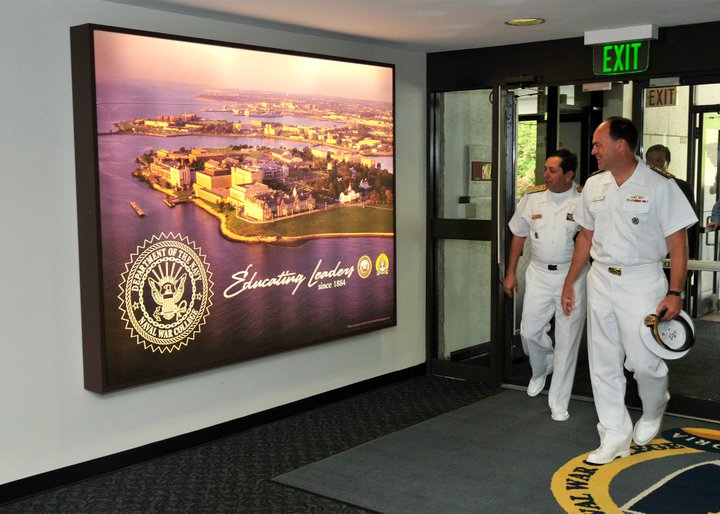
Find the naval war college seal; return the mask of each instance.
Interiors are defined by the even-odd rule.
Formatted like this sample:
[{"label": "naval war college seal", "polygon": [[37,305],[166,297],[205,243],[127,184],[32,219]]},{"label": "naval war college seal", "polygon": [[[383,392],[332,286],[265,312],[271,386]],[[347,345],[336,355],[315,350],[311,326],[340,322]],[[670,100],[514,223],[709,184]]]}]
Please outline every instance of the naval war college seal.
[{"label": "naval war college seal", "polygon": [[122,275],[119,298],[122,318],[126,323],[125,327],[143,348],[162,353],[179,350],[195,338],[209,313],[213,285],[209,266],[199,248],[186,237],[171,232],[153,236],[143,242],[125,265],[126,270]]}]

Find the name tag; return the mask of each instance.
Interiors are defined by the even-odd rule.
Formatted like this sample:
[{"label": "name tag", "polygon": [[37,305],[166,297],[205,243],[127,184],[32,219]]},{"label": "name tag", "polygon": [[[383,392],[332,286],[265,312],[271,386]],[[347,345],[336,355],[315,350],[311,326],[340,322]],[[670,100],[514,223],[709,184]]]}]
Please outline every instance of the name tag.
[{"label": "name tag", "polygon": [[542,214],[532,214],[531,217],[531,219],[535,220],[536,219],[540,219],[542,218]]}]

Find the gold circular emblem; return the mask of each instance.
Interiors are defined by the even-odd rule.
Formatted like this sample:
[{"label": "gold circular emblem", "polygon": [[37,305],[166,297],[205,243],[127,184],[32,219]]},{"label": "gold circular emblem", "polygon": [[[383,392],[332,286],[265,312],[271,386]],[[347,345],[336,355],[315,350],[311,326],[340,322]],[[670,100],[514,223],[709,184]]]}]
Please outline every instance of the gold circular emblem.
[{"label": "gold circular emblem", "polygon": [[119,309],[123,312],[122,318],[131,334],[146,349],[162,353],[180,349],[195,338],[209,313],[213,285],[208,265],[199,248],[186,237],[173,233],[161,233],[140,245],[125,266],[126,270],[122,275]]},{"label": "gold circular emblem", "polygon": [[364,255],[359,258],[357,265],[358,275],[364,279],[369,277],[372,271],[373,267],[373,262],[368,255]]}]

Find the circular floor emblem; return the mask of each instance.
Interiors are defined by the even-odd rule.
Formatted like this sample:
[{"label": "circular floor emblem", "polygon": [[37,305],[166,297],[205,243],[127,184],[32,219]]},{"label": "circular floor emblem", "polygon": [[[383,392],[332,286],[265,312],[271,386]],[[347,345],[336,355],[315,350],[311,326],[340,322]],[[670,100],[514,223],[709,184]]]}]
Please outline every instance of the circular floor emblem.
[{"label": "circular floor emblem", "polygon": [[200,249],[186,237],[173,233],[163,233],[143,242],[131,256],[122,277],[119,309],[123,312],[122,318],[126,323],[126,327],[139,344],[152,351],[169,352],[180,349],[195,338],[209,313],[212,291],[211,272]]},{"label": "circular floor emblem", "polygon": [[552,478],[551,489],[556,500],[565,511],[572,514],[603,513],[620,513],[655,514],[673,512],[692,514],[720,512],[720,491],[717,486],[720,475],[720,460],[716,458],[720,449],[720,430],[704,428],[673,428],[663,431],[662,435],[644,446],[632,445],[630,456],[617,459],[608,464],[598,466],[585,462],[586,454],[578,455],[556,471]]}]

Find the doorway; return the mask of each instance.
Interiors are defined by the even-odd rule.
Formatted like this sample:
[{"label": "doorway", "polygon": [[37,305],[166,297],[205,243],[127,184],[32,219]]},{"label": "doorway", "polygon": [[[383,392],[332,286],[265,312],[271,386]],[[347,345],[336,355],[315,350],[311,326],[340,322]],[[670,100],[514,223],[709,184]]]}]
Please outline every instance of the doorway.
[{"label": "doorway", "polygon": [[[566,146],[579,156],[579,184],[598,167],[590,153],[593,130],[607,117],[616,115],[634,119],[640,128],[642,158],[645,149],[660,142],[673,148],[672,172],[692,184],[701,220],[698,242],[699,260],[690,262],[691,281],[698,289],[684,309],[688,312],[697,305],[695,347],[685,358],[669,363],[671,400],[669,412],[718,420],[720,400],[720,377],[714,371],[720,363],[720,313],[718,309],[718,233],[702,231],[713,204],[719,199],[718,183],[720,164],[720,84],[686,86],[688,99],[682,111],[652,110],[643,105],[650,82],[619,81],[584,85],[536,86],[512,85],[496,88],[431,94],[428,221],[428,358],[430,373],[498,384],[526,387],[532,372],[519,340],[525,261],[518,265],[518,292],[512,300],[504,296],[501,288],[511,235],[506,226],[526,188],[542,182],[542,167],[548,150]],[[587,345],[585,336],[581,345],[573,393],[584,397],[592,396],[587,359]],[[628,380],[628,405],[640,406],[634,381]]]},{"label": "doorway", "polygon": [[[669,110],[659,111],[643,105],[650,85],[617,82],[600,86],[593,92],[578,90],[579,86],[559,86],[558,91],[558,134],[557,147],[567,147],[579,154],[579,173],[582,183],[593,170],[594,159],[588,160],[592,132],[603,119],[615,115],[643,120],[639,125],[641,136],[641,158],[647,148],[662,143],[674,149],[672,173],[691,184],[694,190],[700,222],[698,231],[696,260],[689,262],[689,291],[693,291],[684,309],[693,316],[696,332],[696,346],[685,358],[669,362],[671,402],[669,409],[672,413],[717,419],[717,409],[720,404],[720,380],[714,370],[720,362],[720,315],[718,301],[718,233],[703,231],[712,206],[719,199],[718,183],[720,131],[720,85],[686,86],[679,93],[681,112]],[[527,98],[542,97],[542,93],[509,88],[506,93],[515,99],[518,106],[515,117],[506,113],[507,133],[517,132],[515,150],[506,152],[505,191],[501,194],[509,201],[504,220],[508,221],[525,188],[541,182],[542,156],[546,146],[542,135],[553,132],[541,126],[555,117],[554,113],[543,109],[552,103],[530,102]],[[531,375],[530,367],[519,340],[524,272],[528,258],[523,256],[518,267],[518,294],[512,299],[505,299],[505,383],[526,387]],[[581,345],[573,392],[577,395],[590,397],[592,393],[587,362],[586,337]],[[628,405],[640,406],[634,380],[628,380]],[[507,255],[511,234],[505,229],[503,247]],[[527,164],[528,154],[537,156],[532,164]],[[527,170],[533,168],[534,163],[535,178]],[[536,137],[527,137],[527,131]]]},{"label": "doorway", "polygon": [[[508,255],[512,234],[506,226],[527,189],[544,182],[543,169],[546,156],[557,148],[567,148],[578,156],[578,169],[576,173],[576,186],[582,185],[588,176],[597,170],[597,161],[590,153],[593,130],[607,117],[615,115],[630,117],[632,105],[632,84],[620,82],[610,82],[597,85],[563,85],[555,87],[542,86],[519,88],[507,87],[505,91],[508,107],[514,101],[517,106],[515,114],[507,110],[505,132],[509,134],[515,133],[515,147],[505,153],[504,182],[505,190],[501,195],[508,201],[502,227],[504,252]],[[529,243],[526,239],[526,245],[517,268],[517,292],[512,299],[504,297],[504,328],[506,341],[504,378],[506,383],[526,387],[532,374],[528,358],[524,353],[519,335],[523,309],[523,298],[525,287],[525,272],[530,259]],[[573,394],[585,396],[592,396],[588,364],[586,339],[584,336],[579,351]],[[549,335],[553,336],[554,324],[551,319]],[[549,126],[556,120],[554,129]]]},{"label": "doorway", "polygon": [[497,195],[496,147],[497,143],[497,112],[496,91],[490,89],[432,94],[430,120],[431,148],[429,165],[432,194],[428,204],[428,331],[427,349],[430,372],[434,374],[500,384],[502,379],[498,349],[500,345],[497,335],[497,237],[496,233]]}]

